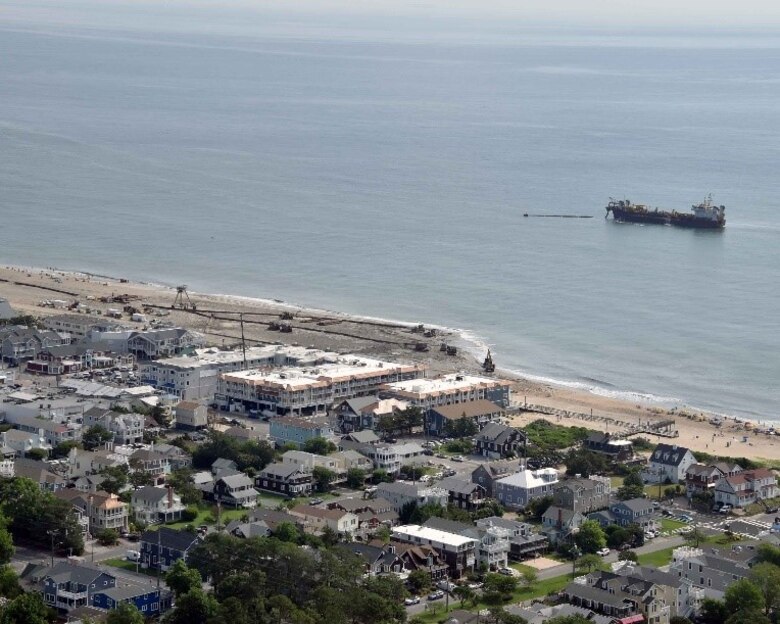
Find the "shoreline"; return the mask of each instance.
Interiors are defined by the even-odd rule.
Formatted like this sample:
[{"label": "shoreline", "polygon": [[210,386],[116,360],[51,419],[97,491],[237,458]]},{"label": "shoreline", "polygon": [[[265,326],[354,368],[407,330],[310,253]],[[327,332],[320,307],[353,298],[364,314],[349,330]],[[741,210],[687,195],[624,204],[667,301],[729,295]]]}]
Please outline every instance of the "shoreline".
[{"label": "shoreline", "polygon": [[[419,323],[356,315],[320,308],[307,307],[281,300],[187,291],[198,311],[171,309],[176,292],[175,286],[144,280],[127,280],[94,272],[7,265],[0,268],[0,293],[17,312],[43,316],[68,313],[68,309],[39,307],[40,301],[65,298],[70,304],[74,299],[103,311],[113,305],[98,302],[99,297],[115,294],[128,294],[136,298],[139,306],[146,303],[165,316],[151,317],[187,327],[204,334],[208,343],[217,346],[236,345],[240,339],[239,312],[249,317],[244,319],[246,341],[250,344],[288,343],[328,350],[427,364],[431,375],[460,371],[483,375],[481,361],[489,347],[468,330],[426,324],[425,329],[436,329],[436,337],[428,338],[412,331]],[[499,364],[495,375],[513,382],[514,405],[537,404],[553,410],[577,413],[575,418],[526,411],[513,419],[518,426],[539,418],[562,424],[593,426],[590,414],[609,429],[611,423],[674,419],[681,434],[670,442],[708,453],[780,460],[780,440],[776,445],[773,436],[753,435],[754,422],[678,404],[672,408],[638,393],[605,390],[601,393],[584,383],[552,380],[508,369]],[[278,319],[282,312],[293,312],[293,334],[284,334],[267,329],[271,319]],[[442,341],[458,347],[458,356],[448,356],[438,350]],[[414,351],[414,344],[425,342],[431,350],[424,352]],[[722,430],[708,422],[714,418],[724,421]],[[746,432],[752,439],[746,443],[738,442]]]}]

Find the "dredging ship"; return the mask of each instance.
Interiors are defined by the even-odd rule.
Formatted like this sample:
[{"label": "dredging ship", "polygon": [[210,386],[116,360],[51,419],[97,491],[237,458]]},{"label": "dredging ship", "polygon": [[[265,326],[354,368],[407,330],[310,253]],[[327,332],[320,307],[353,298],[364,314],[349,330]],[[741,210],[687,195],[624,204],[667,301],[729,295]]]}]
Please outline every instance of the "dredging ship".
[{"label": "dredging ship", "polygon": [[605,218],[612,212],[614,220],[618,222],[644,223],[702,229],[723,229],[726,223],[725,214],[725,205],[717,206],[712,203],[711,195],[698,204],[693,205],[689,213],[661,211],[657,208],[652,209],[645,205],[639,204],[634,204],[629,200],[616,200],[611,198],[607,206]]}]

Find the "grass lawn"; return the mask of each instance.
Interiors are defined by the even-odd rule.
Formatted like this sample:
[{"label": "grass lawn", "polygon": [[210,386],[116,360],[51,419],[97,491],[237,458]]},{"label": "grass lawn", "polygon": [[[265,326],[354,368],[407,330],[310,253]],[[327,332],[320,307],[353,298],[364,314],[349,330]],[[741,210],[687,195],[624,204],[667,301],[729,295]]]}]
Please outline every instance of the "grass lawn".
[{"label": "grass lawn", "polygon": [[[128,561],[124,559],[117,558],[103,561],[104,564],[129,571],[136,572],[136,563]],[[138,566],[138,572],[149,576],[156,577],[157,575],[156,570],[145,569]]]},{"label": "grass lawn", "polygon": [[639,554],[638,559],[639,564],[655,567],[665,566],[671,562],[673,549],[678,548],[675,546],[649,553]]},{"label": "grass lawn", "polygon": [[[515,591],[511,599],[507,604],[515,603],[545,596],[551,593],[559,591],[565,587],[573,578],[569,573],[552,578],[538,581],[530,587],[522,587]],[[445,619],[445,600],[430,603],[434,610],[430,612],[425,612],[410,619],[427,624],[436,624],[441,620]],[[464,608],[469,611],[475,612],[490,607],[480,600],[475,607],[468,603]],[[450,599],[449,611],[461,608],[459,600]]]},{"label": "grass lawn", "polygon": [[688,526],[688,524],[680,521],[667,518],[662,518],[660,522],[661,527],[662,531],[671,531]]},{"label": "grass lawn", "polygon": [[[150,525],[147,530],[155,530],[160,526],[164,526],[176,529],[182,529],[191,524],[197,527],[204,524],[210,525],[215,523],[217,515],[216,505],[211,507],[205,507],[199,510],[197,517],[191,521],[182,521],[160,525]],[[223,525],[235,519],[239,519],[249,512],[249,510],[243,509],[227,509],[223,508],[221,512],[221,521]]]},{"label": "grass lawn", "polygon": [[615,490],[619,488],[623,485],[624,479],[624,477],[620,476],[611,476],[610,479],[613,490]]}]

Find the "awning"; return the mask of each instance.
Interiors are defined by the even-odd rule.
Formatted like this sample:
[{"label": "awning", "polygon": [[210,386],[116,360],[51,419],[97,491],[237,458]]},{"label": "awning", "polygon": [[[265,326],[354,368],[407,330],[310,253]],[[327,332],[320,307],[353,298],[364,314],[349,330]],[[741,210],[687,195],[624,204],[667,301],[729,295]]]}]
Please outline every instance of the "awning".
[{"label": "awning", "polygon": [[619,624],[636,624],[644,620],[644,616],[641,614],[636,614],[638,615],[629,616],[618,620]]}]

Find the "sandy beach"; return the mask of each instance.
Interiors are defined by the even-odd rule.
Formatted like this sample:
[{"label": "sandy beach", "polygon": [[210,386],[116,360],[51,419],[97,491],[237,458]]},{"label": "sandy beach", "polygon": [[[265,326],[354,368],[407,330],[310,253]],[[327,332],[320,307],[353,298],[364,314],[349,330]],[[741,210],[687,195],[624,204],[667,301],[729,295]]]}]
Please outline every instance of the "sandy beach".
[{"label": "sandy beach", "polygon": [[[133,282],[114,278],[48,269],[0,267],[0,297],[7,299],[18,313],[42,316],[66,313],[67,309],[44,307],[41,303],[57,299],[70,304],[78,302],[105,313],[109,308],[122,309],[122,304],[101,302],[101,298],[127,294],[130,299],[127,304],[144,311],[149,320],[185,326],[203,334],[209,344],[223,346],[240,344],[241,328],[239,315],[243,315],[245,337],[248,344],[294,344],[346,353],[363,354],[392,360],[423,363],[429,367],[430,375],[442,372],[463,371],[481,373],[480,361],[465,349],[459,336],[454,332],[438,330],[432,338],[412,331],[414,325],[351,317],[335,312],[305,309],[278,302],[240,297],[189,292],[189,302],[195,309],[172,309],[177,293],[176,288],[154,284]],[[513,418],[513,424],[520,426],[539,418],[563,424],[580,425],[599,430],[617,432],[632,424],[673,419],[679,432],[673,443],[712,454],[780,461],[780,438],[756,432],[754,424],[725,419],[719,428],[710,423],[711,415],[632,402],[515,377],[498,372],[502,376],[514,381],[514,402],[519,405],[528,404],[569,412],[568,417],[526,411]],[[269,329],[269,322],[279,320],[282,313],[293,313],[291,334]],[[450,356],[439,350],[442,342],[458,346],[458,355]],[[429,351],[416,350],[417,343],[426,343]],[[670,441],[656,436],[644,436],[656,441]],[[123,322],[129,322],[129,314],[124,314]]]}]

